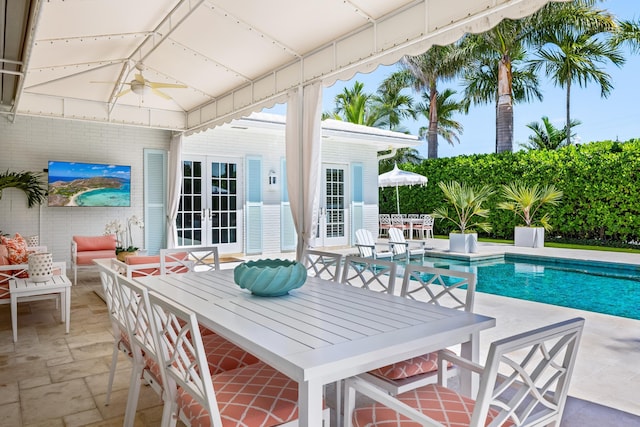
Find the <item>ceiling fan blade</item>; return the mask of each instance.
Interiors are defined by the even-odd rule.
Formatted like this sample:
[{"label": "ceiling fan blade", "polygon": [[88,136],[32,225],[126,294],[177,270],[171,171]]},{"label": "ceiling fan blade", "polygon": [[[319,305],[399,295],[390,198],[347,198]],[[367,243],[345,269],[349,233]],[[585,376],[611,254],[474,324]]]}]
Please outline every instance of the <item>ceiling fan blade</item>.
[{"label": "ceiling fan blade", "polygon": [[145,84],[145,80],[141,73],[137,74],[135,74],[135,80],[143,84]]},{"label": "ceiling fan blade", "polygon": [[168,100],[172,99],[170,96],[154,88],[152,88],[153,93],[156,95]]},{"label": "ceiling fan blade", "polygon": [[187,88],[187,85],[179,84],[175,84],[156,82],[147,82],[148,86],[154,89],[159,88]]},{"label": "ceiling fan blade", "polygon": [[125,95],[130,92],[131,92],[131,89],[127,89],[122,91],[116,95],[116,98],[118,98]]}]

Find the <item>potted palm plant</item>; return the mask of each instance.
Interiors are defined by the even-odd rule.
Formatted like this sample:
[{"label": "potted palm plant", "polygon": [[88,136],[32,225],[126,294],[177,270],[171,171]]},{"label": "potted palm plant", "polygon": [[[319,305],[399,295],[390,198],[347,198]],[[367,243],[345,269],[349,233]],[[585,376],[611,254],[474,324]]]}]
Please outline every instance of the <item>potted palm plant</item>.
[{"label": "potted palm plant", "polygon": [[502,186],[502,196],[508,200],[498,203],[499,208],[512,211],[517,216],[524,222],[524,226],[516,226],[514,232],[514,245],[526,247],[544,247],[544,231],[550,231],[552,227],[549,222],[549,213],[545,213],[539,220],[535,219],[536,215],[541,207],[545,205],[557,205],[564,194],[552,185],[542,186],[536,184],[529,186],[521,182],[515,182]]},{"label": "potted palm plant", "polygon": [[489,209],[483,208],[482,204],[494,193],[490,186],[485,185],[476,187],[469,184],[452,181],[447,183],[439,181],[438,185],[443,192],[446,200],[453,207],[451,212],[447,206],[438,208],[433,212],[432,217],[440,219],[446,219],[454,223],[458,231],[449,233],[450,251],[463,253],[476,252],[477,244],[477,228],[488,233],[492,228],[488,222],[479,220],[488,217]]}]

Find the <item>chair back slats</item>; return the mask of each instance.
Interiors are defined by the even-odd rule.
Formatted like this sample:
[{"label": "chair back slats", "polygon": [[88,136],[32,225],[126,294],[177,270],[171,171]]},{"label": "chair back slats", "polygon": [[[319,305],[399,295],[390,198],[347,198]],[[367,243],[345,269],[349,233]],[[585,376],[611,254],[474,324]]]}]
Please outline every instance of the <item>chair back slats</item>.
[{"label": "chair back slats", "polygon": [[585,319],[575,318],[497,341],[491,344],[484,373],[481,379],[476,407],[470,425],[481,425],[479,420],[485,420],[490,407],[499,408],[499,413],[490,425],[498,426],[508,419],[519,425],[545,425],[555,420],[558,424],[564,408]]},{"label": "chair back slats", "polygon": [[461,309],[469,312],[473,311],[476,283],[477,278],[475,274],[446,269],[435,268],[426,266],[410,264],[406,266],[402,284],[401,296],[450,308]]},{"label": "chair back slats", "polygon": [[303,262],[307,270],[308,275],[334,281],[339,281],[342,264],[343,255],[335,253],[320,251],[319,250],[307,249],[303,255]]},{"label": "chair back slats", "polygon": [[160,253],[161,275],[169,274],[182,273],[190,271],[203,271],[220,270],[220,265],[218,247],[197,246],[195,247],[189,247],[166,249],[161,249]]},{"label": "chair back slats", "polygon": [[162,373],[168,384],[166,388],[169,393],[175,394],[177,386],[186,392],[209,412],[212,426],[222,426],[222,424],[202,338],[195,313],[180,305],[153,292],[149,292],[149,300],[151,312],[154,319],[152,326],[154,336],[159,347],[159,357],[161,361]]},{"label": "chair back slats", "polygon": [[378,292],[385,292],[393,295],[395,285],[397,265],[393,262],[371,258],[352,256],[346,256],[342,274],[341,283]]}]

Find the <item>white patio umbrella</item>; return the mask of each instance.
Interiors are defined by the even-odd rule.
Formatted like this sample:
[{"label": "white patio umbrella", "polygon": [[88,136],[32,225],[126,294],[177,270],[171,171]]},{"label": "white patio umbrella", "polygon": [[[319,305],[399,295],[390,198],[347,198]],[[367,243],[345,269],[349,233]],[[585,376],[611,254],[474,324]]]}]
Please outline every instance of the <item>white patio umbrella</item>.
[{"label": "white patio umbrella", "polygon": [[396,163],[393,170],[379,175],[378,180],[378,187],[396,187],[396,195],[397,213],[400,214],[398,186],[426,185],[428,181],[428,178],[419,174],[399,169]]}]

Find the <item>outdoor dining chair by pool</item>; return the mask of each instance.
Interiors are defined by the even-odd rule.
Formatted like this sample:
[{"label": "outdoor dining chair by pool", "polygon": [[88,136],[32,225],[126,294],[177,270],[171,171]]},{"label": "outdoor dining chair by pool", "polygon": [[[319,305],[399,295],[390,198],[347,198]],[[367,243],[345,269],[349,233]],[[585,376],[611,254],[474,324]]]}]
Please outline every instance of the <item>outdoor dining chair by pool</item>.
[{"label": "outdoor dining chair by pool", "polygon": [[[462,426],[476,427],[519,426],[559,426],[562,416],[584,324],[584,318],[575,318],[499,340],[491,343],[484,367],[446,352],[440,352],[439,358],[441,366],[449,360],[481,377],[476,400],[462,395],[446,386],[446,375],[439,376],[439,384],[431,384],[394,396],[359,377],[355,377],[345,380],[345,402],[344,427],[407,426],[412,425],[457,427]],[[375,401],[356,408],[356,393],[360,393]]]},{"label": "outdoor dining chair by pool", "polygon": [[[202,338],[195,314],[187,308],[153,292],[148,293],[153,318],[154,335],[160,348],[163,377],[166,381],[167,399],[171,404],[163,415],[163,425],[176,416],[188,426],[217,426],[228,425],[252,427],[287,426],[297,425],[298,407],[298,383],[265,363],[260,362],[221,373],[210,372]],[[325,425],[329,425],[329,409],[325,408],[323,415]],[[155,326],[161,324],[162,330]]]},{"label": "outdoor dining chair by pool", "polygon": [[[406,265],[400,296],[449,308],[459,309],[469,312],[473,311],[476,283],[476,274],[446,269],[435,268],[419,265]],[[412,389],[436,382],[438,371],[438,352],[431,352],[361,374],[362,378],[384,389],[393,396]],[[447,368],[447,375],[452,376],[457,374],[457,368],[450,364]]]},{"label": "outdoor dining chair by pool", "polygon": [[342,266],[343,255],[341,254],[316,250],[310,249],[305,249],[303,256],[303,263],[307,270],[307,275],[337,282],[341,279],[340,274]]},{"label": "outdoor dining chair by pool", "polygon": [[203,271],[220,270],[220,265],[218,248],[214,246],[195,246],[191,247],[186,247],[166,249],[160,249],[161,274],[183,273],[189,271]]},{"label": "outdoor dining chair by pool", "polygon": [[395,288],[396,272],[397,266],[394,262],[350,255],[346,257],[340,282],[343,284],[378,292],[383,292],[393,294]]},{"label": "outdoor dining chair by pool", "polygon": [[379,237],[386,236],[389,228],[391,228],[391,219],[390,214],[379,214]]},{"label": "outdoor dining chair by pool", "polygon": [[373,236],[371,232],[367,229],[358,229],[355,234],[356,241],[355,245],[358,249],[359,253],[361,257],[370,257],[376,259],[390,259],[393,257],[393,253],[386,250],[378,251],[376,241]]},{"label": "outdoor dining chair by pool", "polygon": [[434,238],[433,232],[434,224],[434,220],[433,216],[426,214],[421,215],[422,222],[418,224],[414,224],[413,227],[414,233],[417,233],[423,240],[425,239]]},{"label": "outdoor dining chair by pool", "polygon": [[[163,386],[168,383],[164,380],[158,347],[154,337],[151,312],[147,288],[132,281],[120,275],[116,275],[116,288],[118,292],[120,306],[123,310],[127,332],[130,340],[134,363],[131,375],[124,425],[133,426],[142,381],[151,386],[163,398],[167,415],[172,403],[166,399],[176,396]],[[219,373],[250,365],[260,361],[255,357],[218,335],[211,332],[201,337],[204,348],[204,355],[209,372]],[[202,335],[203,328],[198,324],[198,332]]]},{"label": "outdoor dining chair by pool", "polygon": [[393,227],[389,229],[389,243],[394,259],[405,258],[408,264],[411,257],[418,257],[423,258],[425,253],[425,241],[415,242],[406,240],[402,231],[403,230]]}]

